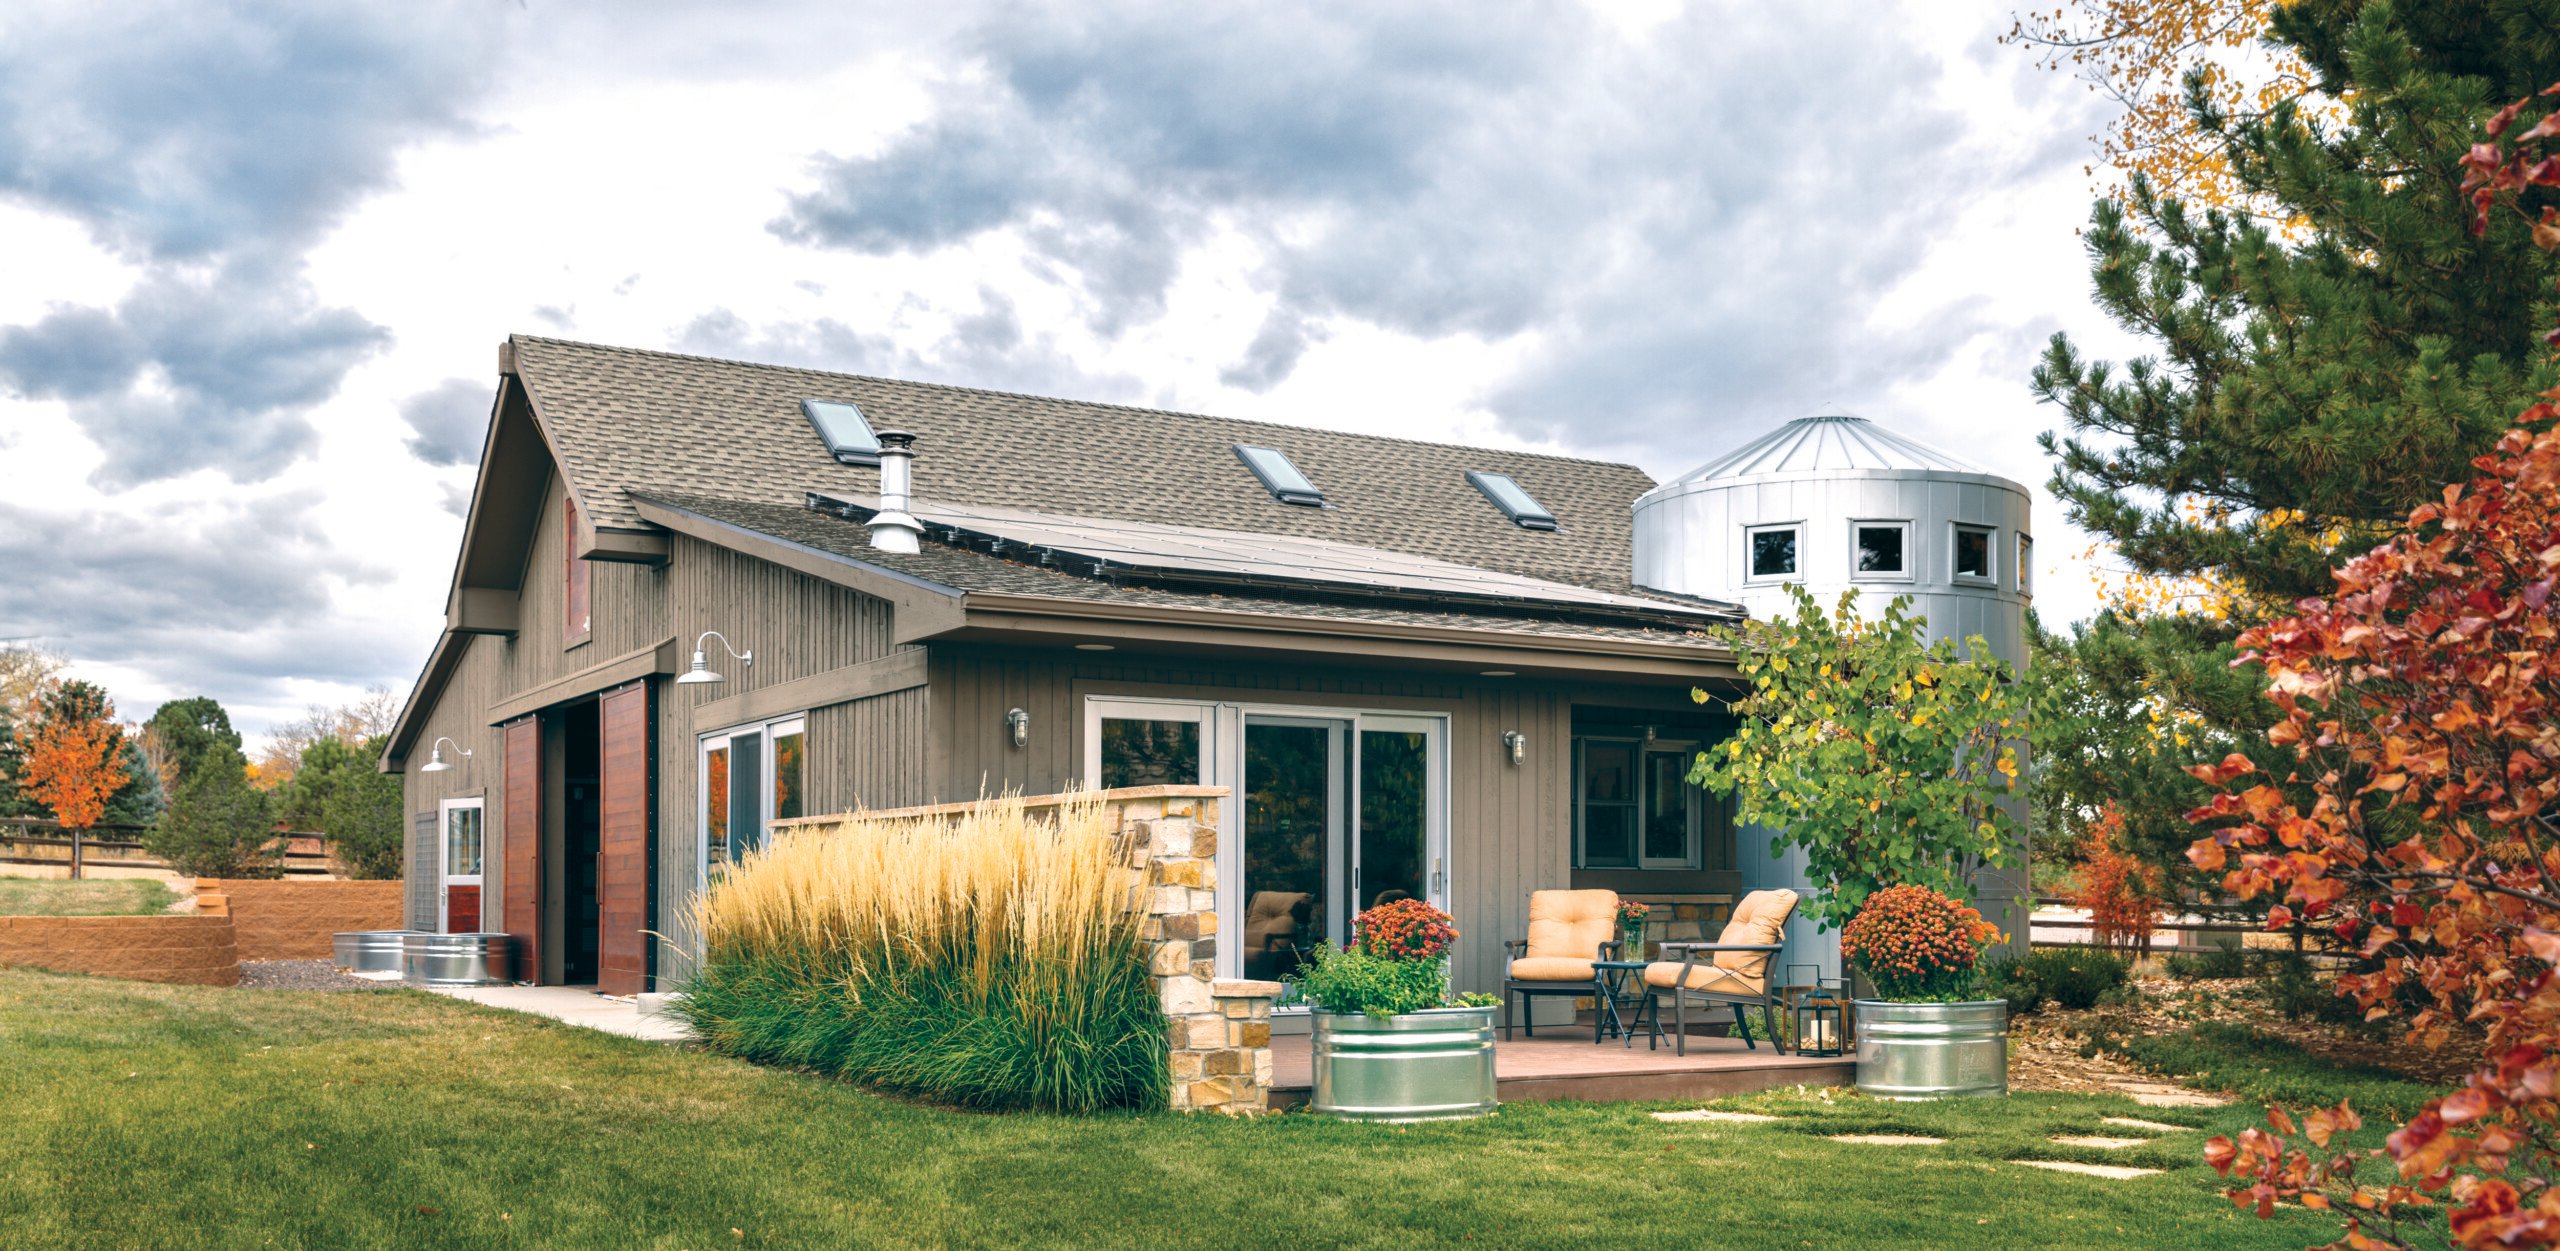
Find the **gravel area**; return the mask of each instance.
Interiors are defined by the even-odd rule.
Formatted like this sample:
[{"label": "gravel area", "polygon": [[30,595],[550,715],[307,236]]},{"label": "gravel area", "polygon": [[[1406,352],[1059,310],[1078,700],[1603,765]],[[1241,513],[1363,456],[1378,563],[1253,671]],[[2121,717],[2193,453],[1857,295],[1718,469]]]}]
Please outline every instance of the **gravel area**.
[{"label": "gravel area", "polygon": [[377,989],[383,984],[349,976],[338,972],[331,961],[322,959],[297,960],[245,961],[240,963],[241,974],[238,989],[321,991]]}]

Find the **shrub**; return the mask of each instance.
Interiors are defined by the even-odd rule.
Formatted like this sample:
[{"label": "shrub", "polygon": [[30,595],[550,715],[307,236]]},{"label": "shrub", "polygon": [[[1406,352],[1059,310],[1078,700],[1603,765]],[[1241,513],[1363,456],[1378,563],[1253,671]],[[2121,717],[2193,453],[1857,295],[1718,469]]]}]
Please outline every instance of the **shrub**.
[{"label": "shrub", "polygon": [[2074,902],[2090,911],[2093,940],[2110,949],[2129,952],[2148,949],[2162,913],[2158,900],[2162,890],[2161,871],[2124,852],[2118,845],[2124,819],[2110,807],[2094,828],[2091,852],[2077,870],[2071,896]]},{"label": "shrub", "polygon": [[2246,949],[2234,946],[2214,949],[2200,954],[2172,954],[2163,961],[2168,976],[2181,980],[2226,979],[2250,976],[2256,963]]},{"label": "shrub", "polygon": [[1998,955],[1984,964],[1979,993],[2009,1001],[2012,1014],[2032,1013],[2048,1001],[2067,1009],[2084,1010],[2111,999],[2128,985],[2131,966],[2126,958],[2103,950],[2050,948],[2031,951],[2024,959]]},{"label": "shrub", "polygon": [[1899,1002],[1946,1002],[1959,1000],[1972,990],[1984,946],[1999,940],[1999,932],[1974,909],[1925,886],[1901,885],[1874,892],[1842,931],[1841,951],[1874,983],[1882,999]]},{"label": "shrub", "polygon": [[1982,966],[1979,996],[1986,998],[1999,998],[2007,1001],[2010,1016],[2032,1014],[2043,1005],[2046,995],[2024,962],[2013,955],[2002,953],[1989,958]]},{"label": "shrub", "polygon": [[970,1108],[1024,1108],[1082,1112],[1108,1107],[1160,1107],[1167,1098],[1166,1024],[1142,955],[1126,843],[1111,837],[1099,803],[1076,803],[1034,819],[1018,800],[997,800],[948,819],[849,822],[833,830],[787,833],[731,868],[694,904],[707,955],[676,1008],[712,1049],[741,1058],[814,1070],[885,1090]]},{"label": "shrub", "polygon": [[2032,951],[2023,962],[2027,976],[2056,1004],[2067,1009],[2085,1010],[2098,1005],[2102,996],[2128,983],[2131,966],[2128,959],[2110,952],[2087,949],[2049,948]]}]

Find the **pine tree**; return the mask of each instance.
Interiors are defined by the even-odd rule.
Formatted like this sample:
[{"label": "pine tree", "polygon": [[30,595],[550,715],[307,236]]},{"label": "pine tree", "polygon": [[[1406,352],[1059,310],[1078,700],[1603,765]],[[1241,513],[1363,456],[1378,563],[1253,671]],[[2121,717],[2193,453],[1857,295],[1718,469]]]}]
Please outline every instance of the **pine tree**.
[{"label": "pine tree", "polygon": [[[403,776],[381,772],[372,766],[387,746],[387,736],[374,736],[351,750],[342,744],[323,805],[320,828],[326,832],[330,846],[346,877],[362,880],[398,879],[403,873]],[[306,766],[312,753],[305,753]]]},{"label": "pine tree", "polygon": [[268,795],[249,784],[246,759],[237,748],[218,743],[211,746],[180,781],[166,812],[147,838],[150,849],[182,874],[211,878],[276,877],[282,874],[283,841],[277,837],[270,814]]},{"label": "pine tree", "polygon": [[[2187,99],[2197,126],[2221,150],[2244,207],[2197,212],[2136,177],[2127,205],[2100,201],[2088,237],[2097,300],[2118,322],[2158,343],[2161,354],[2118,367],[2087,361],[2059,334],[2033,375],[2037,395],[2064,408],[2070,435],[2043,439],[2056,464],[2054,487],[2074,522],[2109,540],[2138,571],[2179,577],[2218,570],[2270,604],[2325,591],[2337,555],[2366,549],[2486,451],[2532,394],[2560,380],[2539,338],[2560,312],[2551,297],[2560,260],[2535,248],[2519,215],[2500,217],[2484,238],[2472,238],[2458,160],[2477,136],[2477,118],[2560,79],[2560,0],[2456,0],[2399,6],[2355,0],[2303,0],[2274,9],[2270,37],[2310,67],[2319,94],[2343,103],[2344,123],[2325,123],[2289,100],[2261,114],[2228,114],[2197,77]],[[2527,196],[2529,211],[2551,200],[2540,190]]]}]

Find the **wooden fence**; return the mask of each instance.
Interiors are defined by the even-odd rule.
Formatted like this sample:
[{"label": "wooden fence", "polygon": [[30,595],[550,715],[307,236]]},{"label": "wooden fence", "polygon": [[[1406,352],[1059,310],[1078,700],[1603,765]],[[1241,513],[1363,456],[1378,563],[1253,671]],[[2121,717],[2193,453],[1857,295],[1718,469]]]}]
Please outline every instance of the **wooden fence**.
[{"label": "wooden fence", "polygon": [[[153,857],[141,839],[146,827],[105,823],[84,829],[67,829],[48,819],[0,818],[0,865],[64,870],[70,879],[80,879],[96,870],[138,876],[176,873],[170,865]],[[335,874],[324,836],[309,833],[287,831],[277,836],[285,841],[285,875],[289,878],[330,878]]]},{"label": "wooden fence", "polygon": [[[2155,924],[2151,938],[2137,947],[2145,954],[2203,954],[2247,946],[2247,935],[2269,933],[2261,926],[2243,922],[2172,920]],[[2084,918],[2030,916],[2030,947],[2045,948],[2100,948],[2106,945],[2093,941],[2090,921]],[[2035,899],[2037,909],[2077,907],[2074,901],[2066,897],[2046,896]],[[2288,950],[2303,952],[2306,933],[2298,922],[2288,932]],[[2160,934],[2174,935],[2176,940],[2164,944],[2157,940]],[[2222,941],[2212,941],[2218,936],[2229,936]],[[2065,937],[2076,932],[2080,937]]]}]

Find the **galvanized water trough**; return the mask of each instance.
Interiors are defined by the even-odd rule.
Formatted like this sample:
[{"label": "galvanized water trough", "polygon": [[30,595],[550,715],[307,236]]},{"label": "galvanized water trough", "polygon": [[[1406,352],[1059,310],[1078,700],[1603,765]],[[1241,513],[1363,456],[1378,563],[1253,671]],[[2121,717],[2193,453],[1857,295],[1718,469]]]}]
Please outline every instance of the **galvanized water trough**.
[{"label": "galvanized water trough", "polygon": [[1941,1003],[1905,1003],[1857,999],[1856,1089],[1869,1096],[1893,1099],[1927,1099],[2006,1095],[2007,1002],[1999,1000]]},{"label": "galvanized water trough", "polygon": [[401,970],[407,983],[430,986],[481,986],[506,984],[511,981],[511,937],[504,933],[470,933],[444,934],[411,932],[404,935]]},{"label": "galvanized water trough", "polygon": [[1493,1006],[1428,1010],[1383,1018],[1316,1011],[1312,1019],[1313,1090],[1311,1104],[1314,1110],[1349,1119],[1400,1122],[1470,1118],[1486,1115],[1496,1107]]},{"label": "galvanized water trough", "polygon": [[358,974],[395,974],[401,971],[404,946],[409,931],[339,932],[332,937],[336,967]]}]

